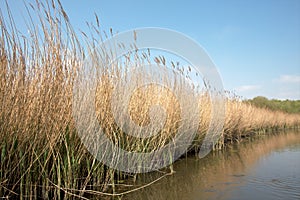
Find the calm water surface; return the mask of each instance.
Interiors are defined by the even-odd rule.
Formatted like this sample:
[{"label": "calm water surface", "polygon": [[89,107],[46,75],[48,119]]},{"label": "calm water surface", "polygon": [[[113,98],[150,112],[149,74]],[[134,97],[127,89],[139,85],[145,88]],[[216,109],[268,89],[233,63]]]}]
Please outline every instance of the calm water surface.
[{"label": "calm water surface", "polygon": [[[177,200],[219,199],[224,200],[231,199],[271,200],[282,199],[289,200],[300,199],[300,133],[292,132],[287,133],[282,133],[270,136],[260,136],[260,138],[253,138],[249,141],[234,145],[221,152],[214,152],[202,159],[198,159],[192,156],[177,161],[174,166],[176,173],[171,176],[167,176],[152,185],[138,191],[125,196],[121,199],[128,199],[137,200],[144,199],[163,200],[167,199]],[[162,175],[162,173],[149,173],[144,175],[140,175],[135,184],[141,186],[151,182]]]}]

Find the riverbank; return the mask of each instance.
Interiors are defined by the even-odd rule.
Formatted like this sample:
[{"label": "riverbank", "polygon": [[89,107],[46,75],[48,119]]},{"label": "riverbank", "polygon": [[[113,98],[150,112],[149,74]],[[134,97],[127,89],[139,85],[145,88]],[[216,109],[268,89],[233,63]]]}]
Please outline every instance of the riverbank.
[{"label": "riverbank", "polygon": [[[207,157],[200,159],[194,156],[190,156],[181,159],[173,165],[176,173],[150,185],[150,186],[142,189],[138,192],[134,192],[123,196],[124,200],[130,199],[134,200],[139,199],[157,200],[170,199],[178,200],[193,199],[220,199],[224,200],[231,199],[296,199],[300,197],[299,188],[299,161],[298,156],[300,152],[300,132],[291,130],[286,132],[282,131],[272,134],[265,135],[261,134],[250,138],[244,138],[243,142],[229,145],[222,150],[211,152]],[[154,172],[146,175],[139,175],[135,184],[130,187],[132,188],[150,183],[162,176],[162,172]]]},{"label": "riverbank", "polygon": [[[58,3],[46,6],[40,3],[36,7],[29,5],[29,13],[39,20],[37,24],[31,24],[30,36],[26,37],[19,33],[11,15],[11,21],[5,21],[0,17],[1,30],[0,41],[0,148],[1,152],[0,161],[0,197],[7,198],[60,199],[83,198],[87,195],[92,194],[96,197],[100,194],[107,193],[108,198],[117,191],[118,185],[129,179],[134,180],[135,175],[117,171],[106,166],[95,158],[82,143],[77,131],[73,114],[73,96],[75,81],[79,70],[82,66],[82,61],[98,42],[95,38],[101,38],[101,32],[89,37],[84,33],[87,43],[83,44],[79,41],[62,6]],[[170,89],[165,89],[160,94],[156,88],[150,88],[150,92],[139,91],[132,95],[128,111],[137,124],[142,125],[149,123],[149,108],[153,105],[161,105],[165,108],[168,118],[166,125],[158,135],[149,139],[137,139],[126,135],[116,124],[111,109],[111,97],[116,80],[122,77],[119,73],[127,70],[121,71],[119,65],[109,67],[99,65],[100,71],[99,79],[95,101],[95,107],[98,121],[110,139],[124,149],[142,152],[149,152],[154,151],[172,141],[172,137],[176,134],[181,121],[186,120],[180,118],[181,107]],[[239,141],[244,137],[263,130],[273,130],[291,127],[300,127],[300,114],[289,114],[255,107],[242,101],[234,95],[227,92],[224,130],[217,149],[222,148],[227,141]],[[198,149],[202,143],[211,121],[211,101],[207,91],[188,95],[196,97],[199,104],[197,110],[199,121],[194,123],[192,128],[197,127],[197,131],[191,149]],[[178,97],[184,99],[188,109],[194,108],[188,97],[184,95],[185,85],[177,84],[177,88],[184,92]],[[135,61],[142,62],[152,57],[145,55],[144,60],[140,53],[128,56],[138,60],[126,60],[127,64]],[[154,63],[164,63],[164,57],[156,58]],[[113,52],[106,52],[109,59],[114,60]],[[143,80],[143,76],[139,76],[137,80]],[[95,30],[101,29],[96,24]],[[185,116],[194,120],[193,116]],[[131,65],[125,65],[126,70]]]}]

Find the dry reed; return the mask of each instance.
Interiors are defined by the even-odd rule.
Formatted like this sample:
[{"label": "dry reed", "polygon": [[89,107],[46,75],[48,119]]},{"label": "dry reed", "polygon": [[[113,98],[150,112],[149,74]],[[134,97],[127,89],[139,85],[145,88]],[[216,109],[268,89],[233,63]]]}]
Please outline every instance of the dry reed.
[{"label": "dry reed", "polygon": [[[38,20],[38,27],[32,20],[29,26],[30,36],[25,38],[18,31],[8,7],[9,19],[5,20],[1,11],[0,16],[1,31],[0,44],[0,144],[1,151],[0,164],[0,197],[9,198],[48,198],[55,199],[83,197],[86,190],[96,190],[104,192],[114,192],[115,184],[130,175],[110,169],[99,162],[87,151],[77,135],[72,114],[72,103],[74,82],[82,61],[85,56],[84,52],[93,49],[95,44],[93,35],[90,39],[84,32],[88,45],[85,50],[73,30],[68,18],[59,1],[48,1],[44,4],[38,0],[35,7],[28,3],[27,12],[31,16],[33,12]],[[124,149],[143,152],[152,151],[163,146],[170,141],[178,129],[181,121],[180,106],[173,94],[169,90],[165,89],[158,91],[156,87],[148,86],[147,91],[137,90],[131,98],[129,109],[132,118],[138,125],[147,125],[149,121],[149,107],[155,103],[165,108],[167,116],[163,129],[158,135],[149,139],[135,139],[126,135],[118,128],[111,113],[110,100],[116,77],[120,78],[120,65],[109,68],[102,67],[95,104],[99,122],[107,135]],[[235,140],[258,131],[300,126],[300,116],[257,108],[245,103],[234,97],[228,97],[226,103],[226,119],[222,141]],[[203,93],[198,95],[200,121],[193,125],[200,127],[193,147],[198,148],[209,126],[211,105],[207,94]],[[151,58],[142,55],[135,60],[125,62],[143,62]],[[166,64],[163,57],[154,61]],[[179,90],[184,91],[185,86],[178,84]],[[182,96],[187,100],[185,104],[189,105],[188,97]],[[99,22],[97,27],[91,27],[98,31]],[[110,51],[106,54],[112,55]]]}]

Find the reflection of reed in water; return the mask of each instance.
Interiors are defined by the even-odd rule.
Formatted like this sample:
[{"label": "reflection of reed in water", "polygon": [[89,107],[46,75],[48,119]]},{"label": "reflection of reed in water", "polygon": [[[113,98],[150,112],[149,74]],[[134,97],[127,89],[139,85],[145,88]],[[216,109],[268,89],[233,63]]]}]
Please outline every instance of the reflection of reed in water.
[{"label": "reflection of reed in water", "polygon": [[[209,199],[230,199],[231,192],[235,188],[244,184],[246,176],[258,161],[258,160],[274,151],[279,150],[289,145],[300,143],[300,132],[290,132],[288,133],[283,133],[267,136],[259,136],[262,138],[255,138],[249,139],[249,142],[228,146],[226,150],[223,151],[213,152],[203,159],[191,158],[183,159],[177,162],[174,167],[176,172],[173,176],[169,176],[137,192],[124,196],[124,199]],[[161,173],[151,173],[153,174],[141,175],[138,179],[136,184],[140,186],[152,181],[161,176]]]},{"label": "reflection of reed in water", "polygon": [[[177,81],[171,88],[180,93],[175,100],[170,90],[164,90],[156,96],[157,90],[150,87],[148,93],[138,89],[132,96],[128,110],[133,121],[140,125],[147,125],[149,121],[149,106],[160,104],[166,111],[167,119],[164,127],[158,135],[149,139],[136,139],[127,135],[117,126],[111,113],[109,102],[113,84],[118,77],[133,67],[149,63],[162,66],[180,73],[180,77],[192,77],[190,70],[178,63],[176,67],[160,55],[158,58],[142,51],[133,52],[119,60],[115,58],[115,53],[102,49],[105,55],[102,59],[96,54],[90,54],[103,40],[101,28],[97,17],[97,24],[90,26],[91,35],[83,33],[86,43],[79,41],[67,15],[59,1],[44,4],[37,0],[35,5],[27,4],[28,17],[37,18],[35,24],[28,23],[30,36],[26,38],[18,29],[18,24],[14,24],[14,16],[10,14],[9,5],[4,13],[8,12],[10,20],[5,20],[0,10],[0,22],[1,26],[0,43],[0,144],[1,151],[0,160],[0,197],[9,195],[12,199],[26,196],[36,198],[71,198],[74,194],[82,196],[89,189],[99,191],[109,191],[110,185],[114,186],[116,181],[123,181],[128,175],[109,168],[98,161],[87,151],[77,134],[80,129],[76,128],[76,122],[90,121],[88,117],[75,120],[74,113],[88,114],[80,94],[77,99],[74,90],[80,81],[76,81],[81,72],[88,73],[86,68],[82,67],[83,58],[88,58],[97,69],[97,76],[99,80],[95,101],[95,107],[99,123],[111,140],[124,149],[139,152],[150,152],[171,143],[174,135],[181,127],[182,121],[187,119],[191,121],[198,118],[192,116],[184,117],[180,115],[181,111],[188,113],[194,113],[201,119],[191,123],[190,127],[198,129],[194,144],[196,149],[200,146],[209,126],[211,118],[211,102],[206,92],[209,88],[203,87],[203,93],[195,87],[195,92],[189,96],[185,95],[186,89],[185,85]],[[300,125],[300,115],[294,115],[257,108],[243,102],[238,97],[226,97],[226,113],[224,129],[224,139],[229,140],[238,140],[245,134],[249,134],[262,129],[276,129]],[[199,108],[193,109],[195,105],[191,99],[194,95],[200,103]],[[164,84],[175,81],[166,77],[162,79]],[[185,104],[177,105],[177,99],[184,99]],[[142,82],[146,79],[143,72],[138,80]],[[103,65],[102,61],[106,63],[117,62],[112,66]],[[187,137],[194,131],[185,130]],[[96,75],[95,71],[91,70],[91,75]],[[112,162],[120,159],[116,157]]]}]

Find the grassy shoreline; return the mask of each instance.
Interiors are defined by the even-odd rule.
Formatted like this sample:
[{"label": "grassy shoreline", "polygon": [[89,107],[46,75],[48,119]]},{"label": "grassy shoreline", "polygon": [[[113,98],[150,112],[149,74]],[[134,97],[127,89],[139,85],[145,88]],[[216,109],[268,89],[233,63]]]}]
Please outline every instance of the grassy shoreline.
[{"label": "grassy shoreline", "polygon": [[[81,60],[96,46],[95,38],[101,38],[101,34],[89,37],[85,34],[88,46],[84,49],[77,37],[61,4],[57,1],[44,4],[38,1],[36,6],[28,6],[28,13],[38,19],[38,27],[32,20],[29,28],[30,36],[26,37],[19,33],[11,15],[10,20],[5,21],[1,12],[0,15],[1,33],[0,40],[0,150],[0,197],[7,198],[43,198],[47,199],[82,198],[87,194],[101,195],[101,194],[114,192],[118,184],[134,175],[119,172],[109,168],[98,161],[88,152],[77,134],[72,113],[72,105],[74,81],[81,66]],[[102,75],[99,84],[96,106],[99,122],[104,125],[106,132],[114,141],[123,145],[127,148],[142,151],[151,151],[165,145],[176,132],[180,116],[178,113],[176,99],[167,91],[163,90],[162,97],[152,96],[157,93],[156,89],[151,89],[149,93],[137,92],[129,108],[134,119],[140,124],[147,124],[149,120],[149,108],[153,103],[165,106],[169,119],[160,135],[148,141],[143,140],[137,141],[122,134],[110,115],[110,99],[112,92],[112,84],[120,72],[119,65],[111,68],[101,68]],[[240,101],[237,97],[227,94],[225,123],[223,135],[215,149],[221,149],[226,141],[238,141],[246,135],[252,135],[258,132],[269,130],[277,130],[300,126],[300,115],[268,110],[254,107],[250,104]],[[203,95],[198,98],[201,105],[199,109],[200,121],[193,125],[200,127],[191,149],[198,149],[209,126],[211,109],[208,95]],[[125,62],[143,62],[140,57],[135,60],[128,60]],[[175,85],[178,89],[185,90],[183,85]],[[164,58],[159,59],[154,62],[164,63]],[[90,29],[100,30],[99,24]],[[111,51],[106,53],[111,56]]]}]

